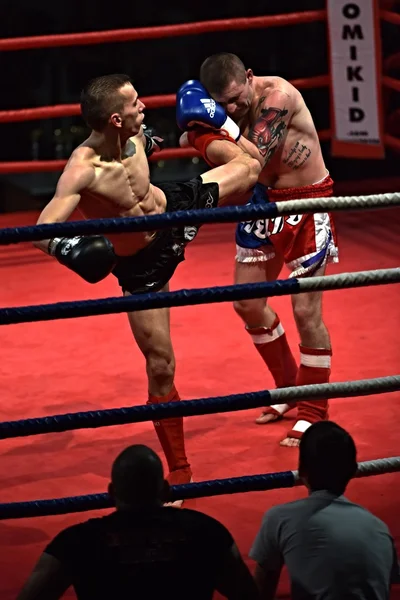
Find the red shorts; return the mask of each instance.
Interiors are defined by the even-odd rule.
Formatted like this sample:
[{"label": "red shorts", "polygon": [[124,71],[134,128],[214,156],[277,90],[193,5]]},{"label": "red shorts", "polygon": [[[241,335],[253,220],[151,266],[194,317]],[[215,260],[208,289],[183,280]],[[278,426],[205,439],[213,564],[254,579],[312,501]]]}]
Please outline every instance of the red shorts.
[{"label": "red shorts", "polygon": [[[336,234],[332,215],[328,213],[316,213],[300,215],[280,216],[273,219],[262,219],[255,221],[239,223],[236,234],[236,246],[237,250],[236,261],[240,263],[252,263],[270,260],[278,254],[284,258],[284,262],[292,272],[291,277],[310,275],[329,262],[338,262],[338,252]],[[259,204],[263,202],[278,202],[289,200],[308,198],[328,197],[333,195],[333,181],[328,174],[322,181],[312,185],[297,188],[277,189],[268,189],[258,183],[249,204]]]}]

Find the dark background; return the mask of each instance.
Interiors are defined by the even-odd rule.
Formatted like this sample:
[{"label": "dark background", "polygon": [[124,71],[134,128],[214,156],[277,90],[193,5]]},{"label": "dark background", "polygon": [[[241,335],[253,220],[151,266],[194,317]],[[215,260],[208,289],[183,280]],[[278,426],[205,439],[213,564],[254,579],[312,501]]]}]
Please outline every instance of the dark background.
[{"label": "dark background", "polygon": [[[220,51],[234,52],[258,75],[277,74],[288,79],[328,74],[326,23],[320,23],[257,30],[210,33],[202,35],[84,46],[3,52],[0,56],[1,78],[0,110],[79,102],[80,91],[86,81],[97,75],[115,72],[124,72],[130,75],[141,96],[174,93],[185,80],[197,77],[200,64],[207,55]],[[280,0],[278,4],[255,0],[250,3],[236,2],[203,2],[189,8],[190,2],[180,0],[158,6],[155,2],[131,2],[120,0],[105,3],[71,0],[63,3],[47,0],[27,1],[1,0],[0,37],[5,38],[161,25],[205,20],[293,12],[294,6],[292,0]],[[0,125],[0,161],[67,158],[74,147],[88,134],[80,116]],[[36,173],[0,176],[0,212],[39,207],[51,197],[59,173]],[[393,177],[397,175],[399,155],[387,148],[385,160],[332,159],[330,155],[330,142],[323,142],[323,152],[329,169],[337,182]],[[204,168],[204,163],[185,159],[152,164],[152,180],[187,179]],[[165,137],[167,147],[177,146],[179,133],[175,123],[175,108],[147,110],[145,123],[154,127]],[[314,118],[318,130],[329,128],[329,93],[327,88],[301,91]],[[383,61],[400,50],[400,27],[382,23]],[[387,131],[388,119],[392,124],[394,111],[400,107],[400,94],[386,89],[384,93],[384,108]],[[301,0],[302,10],[325,8],[325,0]],[[387,74],[400,77],[393,67]]]}]

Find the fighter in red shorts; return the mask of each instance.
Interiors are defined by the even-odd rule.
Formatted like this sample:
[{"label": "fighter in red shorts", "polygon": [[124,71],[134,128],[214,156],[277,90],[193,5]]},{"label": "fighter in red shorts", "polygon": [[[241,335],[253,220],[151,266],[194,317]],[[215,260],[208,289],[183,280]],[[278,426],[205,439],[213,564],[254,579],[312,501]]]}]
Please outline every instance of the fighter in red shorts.
[{"label": "fighter in red shorts", "polygon": [[[250,200],[251,204],[294,199],[331,196],[333,192],[333,182],[324,164],[318,137],[311,115],[300,93],[287,81],[279,77],[257,77],[234,54],[222,53],[208,57],[201,66],[200,81],[206,90],[205,97],[210,95],[240,127],[242,148],[244,138],[248,141],[247,152],[257,156],[262,165],[262,170]],[[245,222],[238,225],[236,235],[237,246],[235,283],[240,284],[276,280],[285,262],[293,277],[324,275],[327,263],[339,261],[332,216],[328,214],[307,214]],[[285,331],[276,312],[270,307],[266,299],[243,300],[235,303],[235,310],[245,323],[246,329],[259,353],[271,372],[277,387],[329,382],[332,354],[330,338],[322,317],[322,293],[306,293],[292,296],[293,311],[300,339],[300,366],[298,367],[287,341]],[[280,443],[285,446],[297,446],[302,435],[310,424],[328,418],[328,401],[304,401],[297,403],[298,415],[296,424]],[[265,408],[255,422],[262,424],[278,420],[296,405],[281,404]],[[182,144],[190,143],[186,135],[182,140]]]}]

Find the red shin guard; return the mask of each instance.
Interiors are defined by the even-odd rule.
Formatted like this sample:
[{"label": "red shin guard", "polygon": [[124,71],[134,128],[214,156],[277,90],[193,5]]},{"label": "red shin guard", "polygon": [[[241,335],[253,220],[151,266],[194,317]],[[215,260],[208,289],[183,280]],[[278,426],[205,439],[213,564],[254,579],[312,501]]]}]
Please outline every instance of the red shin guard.
[{"label": "red shin guard", "polygon": [[293,386],[296,385],[297,369],[297,365],[290,348],[287,339],[286,334],[277,315],[271,328],[259,327],[261,328],[247,328],[248,333],[250,334],[257,350],[273,376],[277,388]]},{"label": "red shin guard", "polygon": [[228,132],[224,130],[214,130],[207,127],[196,126],[196,128],[188,132],[188,141],[193,147],[201,153],[202,157],[207,163],[209,166],[214,167],[218,166],[210,161],[207,156],[207,148],[210,143],[215,140],[224,140],[236,144],[235,140],[229,136]]},{"label": "red shin guard", "polygon": [[[154,421],[153,424],[167,461],[170,473],[168,479],[173,486],[182,483],[189,483],[191,478],[191,469],[186,456],[183,427],[183,417],[175,417],[168,419],[164,419],[160,421]],[[156,396],[149,394],[149,399],[147,404],[159,404],[169,402],[179,401],[180,397],[174,385],[170,392],[164,396]]]},{"label": "red shin guard", "polygon": [[[308,348],[300,345],[301,361],[296,382],[297,386],[312,384],[328,383],[331,371],[331,362],[332,350],[328,349],[322,349]],[[297,403],[298,409],[298,419],[312,423],[322,420],[328,419],[328,400],[308,401],[301,400]]]}]

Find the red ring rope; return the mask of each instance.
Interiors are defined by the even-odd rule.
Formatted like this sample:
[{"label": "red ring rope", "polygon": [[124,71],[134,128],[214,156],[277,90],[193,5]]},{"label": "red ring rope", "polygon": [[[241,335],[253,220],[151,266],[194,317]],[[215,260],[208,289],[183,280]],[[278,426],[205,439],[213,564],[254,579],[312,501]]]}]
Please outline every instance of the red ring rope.
[{"label": "red ring rope", "polygon": [[400,139],[399,139],[388,134],[387,133],[384,137],[384,141],[387,146],[398,152],[400,152]]},{"label": "red ring rope", "polygon": [[326,20],[326,10],[321,10],[256,17],[214,20],[190,23],[161,26],[92,32],[73,34],[63,34],[0,39],[0,51],[12,51],[39,48],[98,44],[102,43],[123,42],[127,41],[191,35],[221,31],[249,29],[295,25]]},{"label": "red ring rope", "polygon": [[[79,116],[81,112],[79,104],[61,104],[63,105],[47,106],[24,109],[8,110],[0,110],[0,123],[29,121],[30,120],[38,120],[48,118],[53,118],[75,116]],[[328,86],[330,82],[330,75],[323,75],[313,77],[297,79],[290,82],[298,89],[313,89]],[[140,98],[148,109],[152,109],[164,107],[171,107],[175,105],[176,99],[175,93],[165,95],[157,95]],[[394,90],[400,91],[400,81],[388,76],[382,76],[382,85]]]},{"label": "red ring rope", "polygon": [[[15,51],[19,50],[54,47],[98,44],[103,43],[122,42],[143,39],[152,39],[190,35],[221,31],[287,26],[326,20],[327,14],[325,10],[311,11],[246,18],[224,19],[173,25],[92,32],[73,34],[62,34],[0,39],[0,51]],[[400,24],[400,15],[387,10],[380,10],[380,16],[382,20],[395,24]]]},{"label": "red ring rope", "polygon": [[[61,171],[67,163],[66,158],[62,160],[25,161],[5,162],[0,162],[0,174],[16,173]],[[149,160],[153,162],[165,160],[176,159],[199,156],[201,155],[195,150],[191,148],[168,148],[152,155]],[[320,140],[329,140],[331,137],[331,130],[323,130],[318,133]]]},{"label": "red ring rope", "polygon": [[[68,160],[62,160],[27,161],[9,162],[0,162],[0,174],[43,172],[49,172],[62,171]],[[151,156],[150,162],[200,156],[198,152],[190,148],[169,148],[161,151]],[[400,153],[400,139],[385,134],[384,139],[385,144]],[[331,139],[331,130],[324,130],[319,132],[319,137],[322,142]]]},{"label": "red ring rope", "polygon": [[[48,106],[27,109],[9,110],[0,111],[0,123],[25,121],[39,119],[73,116],[81,115],[80,104],[62,104],[64,105]],[[140,97],[148,109],[174,106],[176,101],[176,94],[169,94],[167,95],[159,95],[144,97]],[[310,89],[328,86],[331,78],[327,75],[313,77],[294,80],[291,82],[297,89]]]},{"label": "red ring rope", "polygon": [[[63,105],[47,106],[34,108],[11,110],[6,110],[0,111],[0,123],[14,122],[18,122],[31,120],[61,117],[76,116],[81,115],[81,109],[79,104],[61,104]],[[176,101],[176,94],[170,94],[168,95],[163,95],[144,97],[140,98],[145,104],[147,108],[156,108],[174,106]]]},{"label": "red ring rope", "polygon": [[[396,91],[400,91],[400,81],[388,76],[383,76],[382,79],[382,84],[387,87]],[[1,117],[1,111],[0,113],[0,119]]]},{"label": "red ring rope", "polygon": [[400,14],[396,13],[386,10],[382,10],[381,9],[380,14],[381,19],[387,22],[394,24],[400,25]]},{"label": "red ring rope", "polygon": [[[84,33],[0,39],[0,51],[10,51],[37,48],[95,44],[110,42],[120,42],[141,39],[148,39],[199,34],[210,32],[294,25],[313,22],[326,19],[326,10],[247,18],[227,19],[175,25]],[[65,104],[26,109],[0,111],[0,123],[80,115],[80,104]],[[0,174],[9,173],[49,171],[58,171],[64,168],[67,160],[50,160],[48,161],[25,161],[0,163]],[[176,158],[199,156],[197,152],[190,148],[170,148],[156,154],[150,159],[158,161]],[[304,79],[293,80],[291,84],[300,89],[307,89],[329,85],[330,77],[325,75]],[[148,108],[174,106],[176,99],[175,94],[144,97],[143,100]],[[382,9],[379,14],[383,20],[400,25],[400,15]],[[382,81],[383,85],[400,92],[400,82],[391,77],[383,76]],[[400,140],[389,135],[385,135],[385,144],[400,151]],[[322,131],[318,134],[321,140],[331,139],[331,131]]]}]

